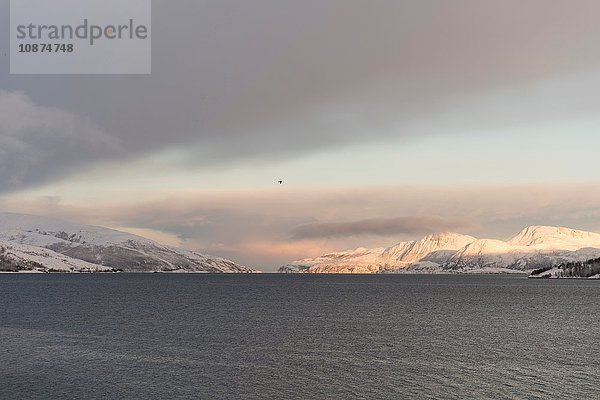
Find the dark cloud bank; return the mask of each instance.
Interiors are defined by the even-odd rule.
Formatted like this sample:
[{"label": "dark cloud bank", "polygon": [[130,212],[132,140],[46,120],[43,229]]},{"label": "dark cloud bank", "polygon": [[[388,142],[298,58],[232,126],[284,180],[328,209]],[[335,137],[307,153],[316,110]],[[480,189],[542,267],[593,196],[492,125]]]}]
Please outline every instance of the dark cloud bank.
[{"label": "dark cloud bank", "polygon": [[[426,115],[461,96],[600,65],[598,48],[600,4],[596,1],[520,1],[484,2],[472,0],[441,1],[273,0],[233,0],[189,1],[153,0],[153,73],[149,76],[8,76],[8,56],[1,56],[0,85],[7,103],[23,101],[16,93],[24,92],[25,101],[42,110],[51,107],[71,121],[51,117],[46,132],[42,126],[48,121],[34,120],[35,124],[26,129],[8,113],[0,115],[0,140],[4,159],[0,176],[0,192],[60,177],[93,162],[116,159],[125,160],[171,147],[187,149],[187,160],[182,154],[182,162],[222,165],[254,159],[269,160],[298,155],[333,146],[411,135],[403,124]],[[0,0],[0,23],[9,27],[9,0]],[[0,46],[7,49],[9,39],[7,34],[0,36]],[[118,143],[118,152],[106,143]]]},{"label": "dark cloud bank", "polygon": [[344,237],[369,234],[383,236],[405,234],[413,235],[444,231],[450,231],[462,229],[469,227],[470,225],[464,221],[452,220],[430,217],[399,217],[397,218],[377,218],[354,221],[350,222],[328,223],[317,223],[302,225],[293,229],[291,233],[293,239],[312,239],[321,238]]}]

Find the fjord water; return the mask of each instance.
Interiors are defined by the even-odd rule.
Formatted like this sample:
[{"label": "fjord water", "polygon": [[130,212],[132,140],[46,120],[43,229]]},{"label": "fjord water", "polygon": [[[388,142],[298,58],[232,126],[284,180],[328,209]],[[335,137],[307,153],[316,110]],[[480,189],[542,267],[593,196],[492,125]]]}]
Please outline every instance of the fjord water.
[{"label": "fjord water", "polygon": [[600,281],[576,280],[530,280],[518,276],[402,275],[339,276],[297,275],[240,275],[92,274],[88,275],[0,275],[0,399],[423,399],[550,398],[554,399],[597,398],[597,374],[600,369],[600,319]]}]

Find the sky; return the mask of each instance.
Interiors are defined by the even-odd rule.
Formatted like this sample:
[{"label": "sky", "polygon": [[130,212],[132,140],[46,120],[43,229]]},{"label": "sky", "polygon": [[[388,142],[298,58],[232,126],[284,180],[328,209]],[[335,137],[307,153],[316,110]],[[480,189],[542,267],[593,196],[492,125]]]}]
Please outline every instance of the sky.
[{"label": "sky", "polygon": [[[600,181],[597,152],[600,147],[600,4],[596,1],[509,0],[505,1],[362,0],[214,0],[152,0],[152,75],[10,75],[8,54],[9,34],[3,27],[0,46],[0,209],[62,218],[126,230],[166,243],[220,256],[267,271],[294,260],[348,248],[388,246],[436,231],[455,231],[476,236],[507,239],[528,225],[558,225],[600,232]],[[0,0],[0,26],[9,26],[9,0]]]}]

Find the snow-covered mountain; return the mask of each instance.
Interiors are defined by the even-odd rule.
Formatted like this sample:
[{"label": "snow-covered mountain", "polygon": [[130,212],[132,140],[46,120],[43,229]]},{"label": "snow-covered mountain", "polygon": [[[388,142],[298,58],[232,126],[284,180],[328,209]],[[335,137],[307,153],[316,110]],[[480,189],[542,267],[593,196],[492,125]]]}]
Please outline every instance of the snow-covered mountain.
[{"label": "snow-covered mountain", "polygon": [[371,249],[362,248],[336,253],[331,253],[315,258],[296,261],[280,268],[279,272],[337,273],[371,273],[390,272],[404,269],[422,262],[439,265],[435,261],[444,261],[448,256],[476,239],[470,236],[447,232],[428,235],[419,240],[401,242],[392,247]]},{"label": "snow-covered mountain", "polygon": [[239,273],[258,272],[228,260],[187,250],[164,245],[139,236],[102,227],[77,224],[50,218],[22,214],[0,213],[0,253],[4,247],[8,259],[20,259],[18,264],[37,263],[39,268],[49,270],[87,271],[120,270],[127,272],[186,272]]},{"label": "snow-covered mountain", "polygon": [[600,234],[596,233],[577,230],[561,227],[539,226],[532,226],[524,229],[516,236],[509,241],[510,245],[525,246],[541,250],[551,250],[556,249],[577,250],[586,247],[594,247],[600,245]]},{"label": "snow-covered mountain", "polygon": [[421,273],[454,272],[467,273],[471,272],[492,273],[524,272],[546,266],[569,262],[577,262],[600,256],[600,234],[560,227],[532,226],[523,230],[510,240],[480,239],[455,233],[441,233],[428,235],[418,241],[402,242],[389,248],[361,249],[327,254],[323,256],[293,262],[280,268],[279,272],[330,273],[378,273],[401,272]]},{"label": "snow-covered mountain", "polygon": [[451,250],[457,250],[462,248],[475,240],[472,236],[446,232],[447,233],[437,233],[428,235],[419,240],[415,241],[402,242],[385,250],[381,255],[386,259],[409,263],[417,262],[430,255]]}]

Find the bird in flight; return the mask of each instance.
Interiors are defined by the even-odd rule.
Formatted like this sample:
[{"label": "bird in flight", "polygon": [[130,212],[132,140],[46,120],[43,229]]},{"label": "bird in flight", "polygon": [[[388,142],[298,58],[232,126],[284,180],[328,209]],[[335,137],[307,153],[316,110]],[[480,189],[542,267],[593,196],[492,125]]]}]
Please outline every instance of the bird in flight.
[{"label": "bird in flight", "polygon": [[278,180],[278,184],[279,182],[280,186],[283,182],[283,180]]}]

